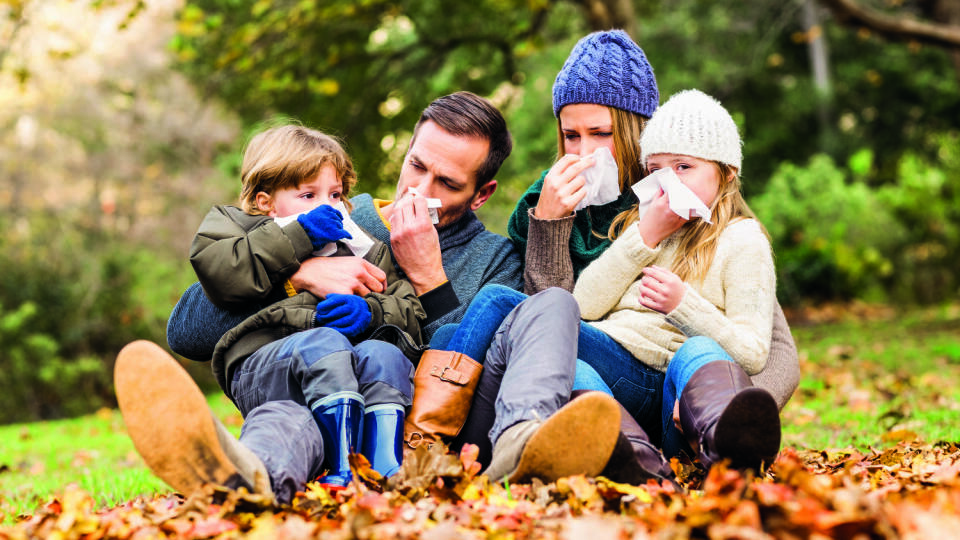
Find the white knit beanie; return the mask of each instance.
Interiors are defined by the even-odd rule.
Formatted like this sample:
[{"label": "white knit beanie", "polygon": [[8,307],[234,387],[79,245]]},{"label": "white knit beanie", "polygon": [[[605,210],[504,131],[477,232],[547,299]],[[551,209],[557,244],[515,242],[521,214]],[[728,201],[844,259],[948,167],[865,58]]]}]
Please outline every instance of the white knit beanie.
[{"label": "white knit beanie", "polygon": [[643,131],[640,139],[641,153],[641,161],[645,167],[650,155],[665,153],[687,155],[730,165],[740,170],[742,159],[741,141],[736,124],[725,108],[714,98],[698,90],[685,90],[675,94],[655,111]]}]

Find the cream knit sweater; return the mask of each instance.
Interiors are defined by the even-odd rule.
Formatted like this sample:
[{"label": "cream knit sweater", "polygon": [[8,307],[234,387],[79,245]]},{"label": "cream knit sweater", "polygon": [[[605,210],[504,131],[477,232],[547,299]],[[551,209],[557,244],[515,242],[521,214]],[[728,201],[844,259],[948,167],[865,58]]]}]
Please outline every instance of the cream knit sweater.
[{"label": "cream knit sweater", "polygon": [[640,278],[644,266],[656,265],[670,269],[678,256],[676,236],[670,236],[652,250],[644,243],[638,228],[633,224],[597,259],[582,272],[574,287],[574,295],[580,306],[582,318],[610,336],[641,361],[653,368],[664,371],[673,355],[687,337],[700,335],[712,338],[749,374],[755,374],[764,368],[769,353],[775,301],[775,272],[770,244],[756,220],[742,219],[729,225],[720,237],[713,261],[702,282],[686,284],[686,292],[679,306],[666,316],[642,306],[639,301]]}]

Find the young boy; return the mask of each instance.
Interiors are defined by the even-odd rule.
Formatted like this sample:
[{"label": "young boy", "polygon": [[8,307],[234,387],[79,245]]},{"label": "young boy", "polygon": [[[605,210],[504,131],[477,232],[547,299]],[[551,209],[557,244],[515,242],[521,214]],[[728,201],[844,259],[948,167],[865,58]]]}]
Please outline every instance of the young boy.
[{"label": "young boy", "polygon": [[[253,138],[245,149],[242,168],[242,207],[216,206],[206,216],[191,247],[191,262],[208,297],[223,308],[255,298],[267,305],[227,333],[218,344],[211,364],[218,382],[246,419],[239,446],[220,427],[201,418],[202,444],[224,449],[223,483],[254,487],[257,472],[266,473],[279,500],[288,499],[305,480],[297,467],[319,472],[325,454],[328,473],[321,481],[339,487],[350,482],[348,452],[360,450],[379,473],[388,476],[399,470],[404,412],[411,399],[413,365],[395,346],[381,341],[363,341],[376,327],[392,323],[420,342],[420,320],[427,317],[410,283],[398,277],[387,246],[371,238],[349,220],[345,198],[356,179],[351,161],[336,140],[320,132],[291,124],[266,130]],[[212,475],[192,472],[197,456],[181,451],[175,425],[168,434],[158,425],[175,419],[158,417],[157,406],[146,407],[139,397],[150,393],[154,401],[182,403],[186,395],[175,360],[141,343],[118,357],[116,376],[118,400],[137,449],[157,475],[184,493],[193,490]],[[385,292],[360,296],[332,294],[322,298],[281,285],[315,252],[362,256],[387,274]],[[276,412],[277,407],[309,407],[323,441],[318,460],[315,448],[283,450],[270,446],[272,426],[260,409]],[[251,460],[242,446],[246,445],[261,462],[245,470],[243,464]],[[141,377],[144,369],[154,376]]]}]

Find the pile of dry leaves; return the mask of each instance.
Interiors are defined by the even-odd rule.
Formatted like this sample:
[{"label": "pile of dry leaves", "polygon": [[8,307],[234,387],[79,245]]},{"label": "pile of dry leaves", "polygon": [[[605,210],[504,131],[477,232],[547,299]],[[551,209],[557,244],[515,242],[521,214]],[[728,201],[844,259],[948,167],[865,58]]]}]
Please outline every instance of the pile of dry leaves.
[{"label": "pile of dry leaves", "polygon": [[472,447],[457,456],[440,448],[420,449],[405,461],[403,472],[384,483],[359,455],[353,463],[359,481],[334,494],[313,483],[290,506],[276,507],[259,496],[210,488],[185,500],[174,495],[132,501],[113,509],[94,511],[92,498],[81,490],[66,488],[61,497],[12,527],[0,528],[0,539],[39,538],[85,539],[118,538],[352,538],[655,538],[935,538],[960,534],[960,450],[956,444],[924,444],[914,441],[865,454],[852,450],[833,453],[785,449],[764,477],[755,477],[716,466],[705,478],[675,461],[685,493],[666,485],[629,486],[601,478],[569,477],[552,484],[535,483],[520,485],[491,484],[485,476],[479,476]]}]

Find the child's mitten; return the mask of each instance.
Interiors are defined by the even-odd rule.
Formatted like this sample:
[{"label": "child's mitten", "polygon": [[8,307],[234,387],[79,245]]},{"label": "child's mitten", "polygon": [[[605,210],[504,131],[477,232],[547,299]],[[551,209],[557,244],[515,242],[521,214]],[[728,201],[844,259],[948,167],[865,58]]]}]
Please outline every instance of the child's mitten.
[{"label": "child's mitten", "polygon": [[364,331],[371,324],[372,316],[368,303],[360,296],[349,294],[328,294],[325,299],[317,305],[316,321],[318,325],[335,329],[348,337],[353,337]]},{"label": "child's mitten", "polygon": [[318,250],[326,244],[345,238],[352,239],[352,235],[343,228],[343,217],[338,210],[329,205],[320,205],[312,210],[297,217],[297,221],[301,224],[311,241],[315,250]]}]

